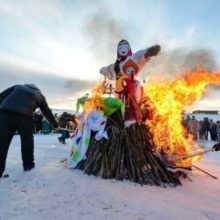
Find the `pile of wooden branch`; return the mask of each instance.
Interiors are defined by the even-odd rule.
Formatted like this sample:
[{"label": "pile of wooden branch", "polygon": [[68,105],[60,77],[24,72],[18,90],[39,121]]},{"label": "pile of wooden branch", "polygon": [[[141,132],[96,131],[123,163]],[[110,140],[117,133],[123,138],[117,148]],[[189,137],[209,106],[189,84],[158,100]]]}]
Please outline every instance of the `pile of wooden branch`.
[{"label": "pile of wooden branch", "polygon": [[170,185],[171,186],[175,186],[181,184],[177,175],[169,172],[158,158],[153,152],[153,144],[151,135],[145,124],[139,124],[137,123],[125,129],[122,115],[120,110],[118,110],[108,118],[106,127],[108,134],[108,139],[103,139],[99,141],[95,139],[93,133],[87,153],[87,159],[80,162],[76,168],[81,169],[87,174],[91,175],[101,176],[101,178],[122,180],[126,179],[141,184],[146,184],[164,186]]}]

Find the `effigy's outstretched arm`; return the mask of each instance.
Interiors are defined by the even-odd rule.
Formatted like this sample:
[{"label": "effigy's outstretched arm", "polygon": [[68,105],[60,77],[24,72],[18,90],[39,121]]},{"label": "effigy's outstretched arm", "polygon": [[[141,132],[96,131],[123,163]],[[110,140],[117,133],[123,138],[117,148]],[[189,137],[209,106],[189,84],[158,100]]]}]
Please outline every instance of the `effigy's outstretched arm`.
[{"label": "effigy's outstretched arm", "polygon": [[115,80],[116,78],[116,74],[114,68],[114,64],[111,64],[111,65],[104,67],[103,66],[100,70],[100,74],[102,74],[102,75],[110,80]]},{"label": "effigy's outstretched arm", "polygon": [[138,66],[139,70],[139,72],[143,69],[145,64],[150,61],[151,57],[158,55],[159,51],[160,53],[161,47],[158,45],[154,45],[156,46],[152,46],[148,48],[141,50],[138,51],[133,54],[128,58],[132,59]]},{"label": "effigy's outstretched arm", "polygon": [[160,45],[155,45],[150,47],[146,50],[146,51],[144,55],[146,59],[150,57],[158,55],[158,53],[159,53],[161,49]]}]

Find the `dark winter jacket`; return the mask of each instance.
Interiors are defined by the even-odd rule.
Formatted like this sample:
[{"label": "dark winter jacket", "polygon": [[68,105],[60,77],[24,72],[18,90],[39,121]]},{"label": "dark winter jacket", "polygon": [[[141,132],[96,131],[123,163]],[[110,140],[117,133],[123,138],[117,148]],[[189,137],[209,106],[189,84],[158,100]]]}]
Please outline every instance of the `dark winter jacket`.
[{"label": "dark winter jacket", "polygon": [[217,134],[218,132],[218,127],[216,123],[214,123],[211,125],[210,132],[213,134]]},{"label": "dark winter jacket", "polygon": [[1,93],[0,94],[0,111],[9,111],[22,114],[29,117],[33,118],[34,113],[35,109],[39,107],[41,111],[52,125],[54,128],[58,127],[58,125],[55,119],[54,118],[52,113],[47,103],[45,98],[41,92],[39,88],[38,88],[33,84],[26,84],[24,85],[16,85],[5,90]]},{"label": "dark winter jacket", "polygon": [[59,121],[59,126],[62,128],[66,128],[68,124],[69,119],[70,120],[67,112],[65,112],[60,116]]},{"label": "dark winter jacket", "polygon": [[205,130],[209,130],[210,128],[210,124],[208,120],[204,120],[203,123],[203,129]]}]

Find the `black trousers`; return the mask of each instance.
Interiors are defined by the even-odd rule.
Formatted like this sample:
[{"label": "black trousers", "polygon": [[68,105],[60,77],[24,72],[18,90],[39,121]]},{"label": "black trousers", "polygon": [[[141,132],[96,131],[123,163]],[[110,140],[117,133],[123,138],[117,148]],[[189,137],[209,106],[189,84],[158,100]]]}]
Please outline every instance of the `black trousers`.
[{"label": "black trousers", "polygon": [[5,111],[0,111],[0,177],[3,172],[4,172],[5,168],[7,155],[10,143],[16,131],[17,131],[20,136],[21,140],[21,152],[23,164],[24,169],[25,168],[34,166],[34,141],[33,137],[34,127],[34,121],[30,118],[22,114],[4,110]]}]

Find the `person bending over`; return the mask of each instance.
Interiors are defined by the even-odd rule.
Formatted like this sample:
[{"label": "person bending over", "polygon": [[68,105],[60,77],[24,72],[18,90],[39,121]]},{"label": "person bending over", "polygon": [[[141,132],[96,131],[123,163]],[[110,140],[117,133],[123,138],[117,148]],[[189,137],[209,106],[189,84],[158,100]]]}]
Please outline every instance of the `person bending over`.
[{"label": "person bending over", "polygon": [[44,96],[36,85],[32,84],[26,84],[22,85],[16,85],[7,89],[0,93],[0,178],[3,174],[5,169],[7,155],[10,143],[16,131],[17,131],[20,136],[21,140],[21,151],[23,166],[24,171],[28,171],[35,167],[34,158],[34,140],[33,136],[34,130],[34,113],[36,108],[40,108],[42,113],[48,120],[54,128],[58,128],[58,125],[50,109]]}]

